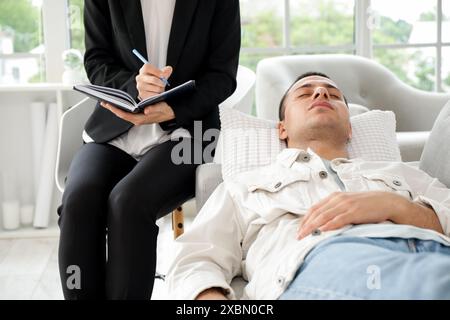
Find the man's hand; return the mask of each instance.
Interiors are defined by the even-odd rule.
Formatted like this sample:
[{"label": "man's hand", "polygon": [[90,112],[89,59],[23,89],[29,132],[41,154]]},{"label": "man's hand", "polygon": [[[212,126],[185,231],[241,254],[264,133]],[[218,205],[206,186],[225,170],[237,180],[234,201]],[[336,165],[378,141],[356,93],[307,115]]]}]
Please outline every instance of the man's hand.
[{"label": "man's hand", "polygon": [[228,300],[224,293],[223,294],[223,289],[219,288],[212,288],[205,290],[199,294],[196,298],[196,300]]},{"label": "man's hand", "polygon": [[136,78],[137,88],[139,95],[140,100],[144,100],[148,98],[159,94],[165,91],[165,83],[159,78],[163,77],[167,79],[170,77],[173,71],[172,67],[168,66],[160,70],[152,65],[150,64],[146,64],[140,69],[139,74]]},{"label": "man's hand", "polygon": [[309,235],[316,230],[324,231],[337,230],[347,225],[354,224],[378,223],[386,221],[390,219],[392,211],[397,210],[399,202],[403,203],[406,199],[396,194],[387,192],[366,192],[352,193],[341,192],[332,194],[311,207],[305,217],[300,224],[297,238],[301,239]]},{"label": "man's hand", "polygon": [[161,102],[157,104],[149,106],[145,108],[144,113],[135,114],[124,111],[108,103],[102,102],[101,105],[112,112],[118,117],[131,123],[137,126],[143,125],[147,124],[160,123],[174,119],[175,115],[173,109],[165,102]]},{"label": "man's hand", "polygon": [[327,197],[310,208],[304,219],[300,223],[297,239],[302,239],[316,230],[325,231],[336,230],[351,224],[363,224],[380,223],[386,221],[391,221],[395,223],[416,226],[421,228],[430,229],[443,233],[439,220],[433,209],[417,203],[413,202],[406,198],[394,193],[373,191],[375,192],[368,192],[346,193],[347,192],[334,193]]}]

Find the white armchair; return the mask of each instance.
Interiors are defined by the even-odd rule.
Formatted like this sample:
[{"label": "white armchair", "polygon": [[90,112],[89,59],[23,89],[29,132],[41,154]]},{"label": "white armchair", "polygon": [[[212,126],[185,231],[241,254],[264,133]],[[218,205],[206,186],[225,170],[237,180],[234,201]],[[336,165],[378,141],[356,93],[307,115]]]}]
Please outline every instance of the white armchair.
[{"label": "white armchair", "polygon": [[352,55],[299,55],[278,57],[261,60],[257,68],[256,93],[256,107],[258,117],[273,120],[278,120],[278,106],[283,94],[296,78],[305,72],[314,71],[325,73],[339,85],[350,103],[362,105],[370,109],[391,110],[396,114],[397,122],[398,139],[403,161],[418,161],[433,125],[439,113],[450,98],[450,94],[431,93],[415,89],[402,82],[389,70],[383,66],[371,60]]}]

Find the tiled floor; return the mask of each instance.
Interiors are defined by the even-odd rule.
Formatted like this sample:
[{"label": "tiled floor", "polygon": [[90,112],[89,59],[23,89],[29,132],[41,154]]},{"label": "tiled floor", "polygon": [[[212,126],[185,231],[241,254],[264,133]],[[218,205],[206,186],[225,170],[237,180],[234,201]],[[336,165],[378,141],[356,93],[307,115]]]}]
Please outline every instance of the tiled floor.
[{"label": "tiled floor", "polygon": [[[26,300],[30,299],[43,300],[63,299],[60,282],[57,262],[58,246],[58,238],[54,237],[52,238],[16,239],[0,240],[0,299],[17,299]],[[173,236],[171,226],[170,215],[159,221],[160,228],[160,232],[158,240],[158,263],[157,270],[162,273],[166,273],[169,261],[168,253],[171,252],[170,246],[173,244]],[[156,279],[152,299],[165,299],[166,295],[166,291],[164,282]],[[187,228],[190,223],[189,217],[186,222]]]}]

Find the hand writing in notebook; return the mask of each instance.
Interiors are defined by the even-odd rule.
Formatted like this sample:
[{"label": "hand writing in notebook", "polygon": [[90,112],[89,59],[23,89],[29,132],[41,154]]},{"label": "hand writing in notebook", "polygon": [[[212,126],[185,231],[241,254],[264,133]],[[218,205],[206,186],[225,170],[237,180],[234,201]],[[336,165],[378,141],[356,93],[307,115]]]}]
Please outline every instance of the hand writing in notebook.
[{"label": "hand writing in notebook", "polygon": [[165,91],[166,85],[160,78],[167,79],[172,75],[173,69],[169,66],[165,67],[161,70],[150,64],[144,64],[140,70],[139,74],[136,78],[137,88],[139,95],[139,99],[143,100],[161,93]]},{"label": "hand writing in notebook", "polygon": [[[174,119],[175,115],[172,108],[164,101],[146,108],[145,109],[144,113],[136,114],[132,114],[124,111],[106,102],[102,102],[101,105],[115,114],[115,115],[124,120],[134,124],[136,126],[156,123],[160,123]],[[168,66],[160,70],[154,66],[148,63],[143,65],[139,72],[139,74],[136,78],[137,88],[140,100],[144,100],[153,96],[155,96],[165,91],[166,84],[160,78],[168,79],[171,75],[173,71],[172,67]]]},{"label": "hand writing in notebook", "polygon": [[115,114],[116,116],[137,126],[156,123],[160,123],[174,119],[175,119],[175,115],[172,108],[165,102],[161,102],[151,106],[146,107],[143,113],[134,114],[129,112],[124,111],[110,104],[105,102],[101,102],[102,107],[106,108]]}]

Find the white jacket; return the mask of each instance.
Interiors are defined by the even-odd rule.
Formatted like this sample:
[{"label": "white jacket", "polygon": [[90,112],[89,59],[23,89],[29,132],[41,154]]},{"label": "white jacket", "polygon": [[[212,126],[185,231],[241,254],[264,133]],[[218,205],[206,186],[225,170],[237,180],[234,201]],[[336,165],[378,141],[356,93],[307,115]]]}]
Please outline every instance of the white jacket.
[{"label": "white jacket", "polygon": [[437,180],[416,168],[403,163],[371,162],[360,160],[335,159],[330,163],[349,192],[381,190],[395,192],[412,200],[428,204],[435,210],[446,236],[431,230],[420,229],[415,227],[390,224],[367,225],[359,227],[348,226],[339,230],[309,236],[300,241],[295,239],[299,221],[311,206],[331,193],[341,191],[334,179],[324,174],[326,168],[321,159],[311,150],[286,149],[279,154],[276,164],[242,174],[221,184],[206,203],[187,232],[176,240],[174,258],[169,270],[167,281],[171,298],[180,299],[193,299],[203,290],[213,287],[221,287],[228,291],[231,299],[236,298],[230,284],[233,278],[240,275],[249,282],[244,291],[243,299],[276,299],[285,291],[308,252],[323,240],[341,233],[352,231],[353,235],[372,237],[395,237],[432,239],[450,246],[450,190]]}]

